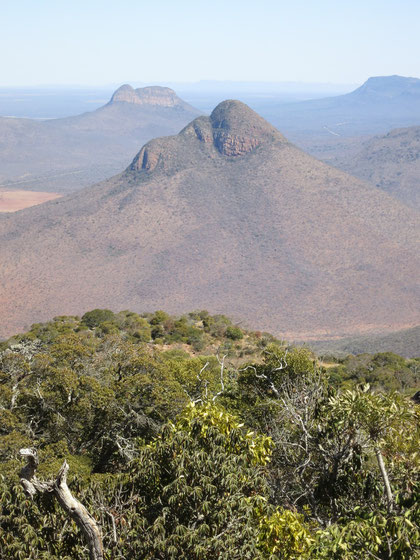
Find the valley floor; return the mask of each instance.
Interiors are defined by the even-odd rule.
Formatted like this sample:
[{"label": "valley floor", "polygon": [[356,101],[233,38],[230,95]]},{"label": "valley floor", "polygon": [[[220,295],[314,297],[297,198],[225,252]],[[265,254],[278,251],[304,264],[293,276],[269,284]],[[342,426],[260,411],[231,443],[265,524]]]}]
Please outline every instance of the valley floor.
[{"label": "valley floor", "polygon": [[15,212],[19,210],[43,203],[44,202],[55,199],[60,197],[60,194],[47,192],[18,190],[6,190],[4,191],[0,190],[0,212]]}]

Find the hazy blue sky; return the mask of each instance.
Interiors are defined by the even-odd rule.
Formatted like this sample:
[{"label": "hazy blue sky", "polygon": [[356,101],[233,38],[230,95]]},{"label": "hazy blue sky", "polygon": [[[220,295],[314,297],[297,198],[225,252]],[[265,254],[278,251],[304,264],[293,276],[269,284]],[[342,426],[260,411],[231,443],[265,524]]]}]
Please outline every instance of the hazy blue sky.
[{"label": "hazy blue sky", "polygon": [[97,85],[124,82],[222,80],[360,83],[370,76],[395,74],[420,77],[420,0],[224,0],[146,0],[0,0],[0,44],[1,62],[0,85],[71,84]]}]

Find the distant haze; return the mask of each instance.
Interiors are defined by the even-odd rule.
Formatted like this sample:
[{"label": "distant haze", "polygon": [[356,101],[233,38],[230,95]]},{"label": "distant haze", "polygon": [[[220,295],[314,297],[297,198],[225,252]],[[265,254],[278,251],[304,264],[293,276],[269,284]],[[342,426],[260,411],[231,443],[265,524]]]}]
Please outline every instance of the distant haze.
[{"label": "distant haze", "polygon": [[[231,98],[243,100],[257,111],[278,104],[338,95],[354,90],[359,84],[304,83],[290,82],[244,82],[203,80],[196,82],[174,82],[144,83],[137,80],[126,80],[125,82],[140,87],[158,85],[172,88],[189,103],[204,112],[209,112],[222,100]],[[0,116],[7,116],[33,118],[59,118],[95,110],[106,103],[115,89],[122,84],[118,83],[113,85],[90,87],[63,85],[12,87],[0,87]]]},{"label": "distant haze", "polygon": [[335,0],[263,0],[257,3],[250,0],[213,1],[161,0],[154,2],[127,0],[118,3],[113,0],[73,0],[69,2],[21,0],[17,2],[3,0],[2,5],[2,32],[0,36],[0,48],[3,55],[0,86],[32,86],[42,84],[76,84],[93,85],[139,81],[143,83],[180,82],[205,80],[261,81],[284,82],[363,83],[368,76],[398,74],[408,76],[420,76],[420,35],[417,30],[420,19],[420,3],[416,0],[378,0],[343,2]]}]

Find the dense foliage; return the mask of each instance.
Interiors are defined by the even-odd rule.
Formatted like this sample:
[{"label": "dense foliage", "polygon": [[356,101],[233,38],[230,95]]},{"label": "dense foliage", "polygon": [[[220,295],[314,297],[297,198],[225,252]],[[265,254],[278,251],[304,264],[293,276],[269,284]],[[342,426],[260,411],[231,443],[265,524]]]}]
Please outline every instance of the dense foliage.
[{"label": "dense foliage", "polygon": [[356,356],[350,355],[339,360],[338,363],[332,363],[329,370],[330,380],[338,386],[343,385],[351,387],[361,383],[369,383],[373,389],[389,391],[396,391],[408,394],[412,394],[412,389],[418,386],[420,382],[420,358],[412,359],[405,359],[398,355],[391,352],[383,352],[372,354],[360,354]]},{"label": "dense foliage", "polygon": [[142,316],[126,311],[93,310],[81,317],[59,317],[0,344],[0,557],[25,560],[85,558],[87,551],[77,529],[51,497],[40,495],[29,501],[19,483],[19,448],[35,446],[40,456],[39,478],[55,477],[65,457],[70,465],[70,488],[93,514],[103,530],[106,559],[295,559],[410,559],[419,554],[419,407],[407,397],[418,389],[418,360],[407,360],[389,353],[351,357],[323,364],[306,348],[290,348],[267,333],[246,331],[223,316],[212,316],[203,311],[175,318],[162,311]]}]

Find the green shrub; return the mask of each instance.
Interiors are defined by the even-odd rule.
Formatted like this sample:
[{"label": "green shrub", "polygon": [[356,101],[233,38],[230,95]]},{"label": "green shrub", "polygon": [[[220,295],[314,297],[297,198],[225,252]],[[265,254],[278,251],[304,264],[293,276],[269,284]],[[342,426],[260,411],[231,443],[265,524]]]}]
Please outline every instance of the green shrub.
[{"label": "green shrub", "polygon": [[95,309],[86,313],[82,317],[81,322],[90,328],[93,328],[98,326],[105,322],[115,322],[115,314],[111,310],[107,309]]},{"label": "green shrub", "polygon": [[238,327],[232,326],[228,326],[225,332],[225,336],[230,339],[233,340],[238,340],[242,339],[244,335],[243,334],[242,330]]}]

